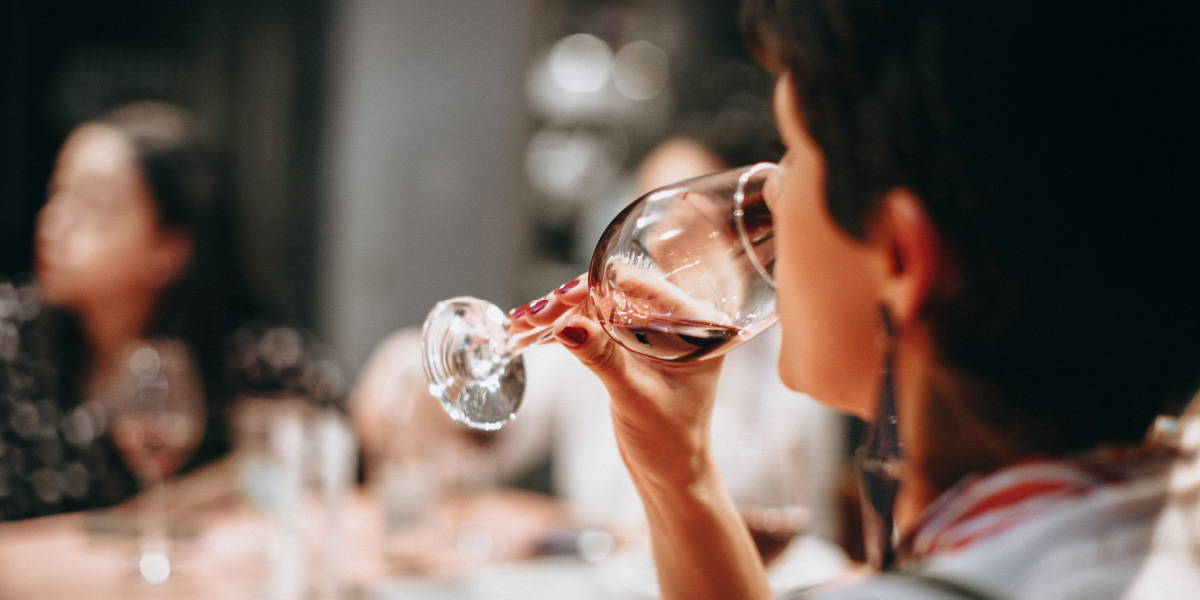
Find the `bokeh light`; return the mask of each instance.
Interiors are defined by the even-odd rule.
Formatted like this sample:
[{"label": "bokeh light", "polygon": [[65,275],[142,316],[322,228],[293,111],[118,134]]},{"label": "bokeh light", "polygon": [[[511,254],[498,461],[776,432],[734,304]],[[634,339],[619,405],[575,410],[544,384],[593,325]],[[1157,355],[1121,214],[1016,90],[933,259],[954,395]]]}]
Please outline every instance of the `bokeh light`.
[{"label": "bokeh light", "polygon": [[664,50],[651,42],[643,41],[634,41],[621,48],[615,56],[613,78],[616,89],[624,96],[632,100],[650,100],[660,95],[667,86],[669,75],[669,58]]},{"label": "bokeh light", "polygon": [[607,43],[594,35],[583,33],[576,33],[563,38],[556,43],[550,52],[548,67],[555,82],[565,90],[576,93],[592,93],[602,90],[607,83],[612,69],[613,59],[612,51]]},{"label": "bokeh light", "polygon": [[159,584],[165,582],[170,576],[171,568],[169,560],[165,554],[160,552],[147,552],[140,557],[139,564],[139,571],[144,580],[152,584]]},{"label": "bokeh light", "polygon": [[585,190],[607,180],[618,171],[628,152],[628,144],[621,130],[617,128],[592,129],[580,128],[571,130],[547,127],[534,134],[527,147],[525,168],[528,179],[539,192],[556,199],[572,201],[578,201]]}]

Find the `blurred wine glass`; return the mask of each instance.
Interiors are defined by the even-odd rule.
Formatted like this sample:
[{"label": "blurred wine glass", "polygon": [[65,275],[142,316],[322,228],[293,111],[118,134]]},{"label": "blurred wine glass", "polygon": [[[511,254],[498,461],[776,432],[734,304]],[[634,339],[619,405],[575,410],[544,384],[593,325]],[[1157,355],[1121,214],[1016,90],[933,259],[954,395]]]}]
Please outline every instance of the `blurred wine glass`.
[{"label": "blurred wine glass", "polygon": [[166,483],[184,463],[201,440],[205,421],[204,395],[195,365],[187,346],[176,338],[141,339],[129,347],[113,382],[107,403],[110,413],[109,425],[114,443],[144,492],[138,503],[141,525],[138,572],[145,581],[154,584],[165,582],[172,575],[169,551]]}]

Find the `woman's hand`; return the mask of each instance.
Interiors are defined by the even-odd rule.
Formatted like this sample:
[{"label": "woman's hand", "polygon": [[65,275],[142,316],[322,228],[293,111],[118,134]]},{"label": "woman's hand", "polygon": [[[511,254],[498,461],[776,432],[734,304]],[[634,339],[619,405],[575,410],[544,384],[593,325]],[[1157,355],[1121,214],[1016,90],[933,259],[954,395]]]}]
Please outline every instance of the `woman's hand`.
[{"label": "woman's hand", "polygon": [[[770,598],[771,594],[761,561],[746,527],[719,479],[709,451],[709,426],[722,358],[690,363],[669,363],[648,358],[624,349],[610,338],[587,310],[571,311],[588,300],[588,288],[582,277],[568,283],[546,297],[510,312],[510,331],[516,333],[554,323],[554,337],[597,374],[610,393],[616,442],[645,506],[662,599]],[[636,293],[636,302],[665,303],[680,309],[688,299],[665,286]]]},{"label": "woman's hand", "polygon": [[[612,340],[593,317],[584,311],[567,312],[588,299],[586,276],[581,276],[543,298],[518,308],[510,313],[510,331],[516,333],[554,323],[554,336],[599,377],[610,393],[615,434],[625,462],[638,483],[673,486],[684,485],[709,470],[708,444],[710,419],[722,358],[690,363],[670,363],[653,359],[628,351]],[[655,302],[671,297],[669,291],[659,290]],[[638,294],[644,301],[650,294]]]}]

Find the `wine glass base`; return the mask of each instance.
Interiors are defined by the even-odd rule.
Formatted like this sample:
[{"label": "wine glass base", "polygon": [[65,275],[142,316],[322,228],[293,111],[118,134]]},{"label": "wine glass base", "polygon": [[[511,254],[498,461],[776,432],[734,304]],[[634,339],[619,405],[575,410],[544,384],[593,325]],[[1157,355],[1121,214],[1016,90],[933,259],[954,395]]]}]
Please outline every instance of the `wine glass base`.
[{"label": "wine glass base", "polygon": [[525,372],[521,355],[510,357],[505,350],[508,337],[505,313],[494,304],[471,297],[458,297],[439,302],[428,315],[423,328],[423,365],[429,384],[429,392],[440,401],[446,411],[452,418],[473,428],[485,430],[497,430],[513,418],[521,403],[525,382]]},{"label": "wine glass base", "polygon": [[143,579],[148,583],[157,585],[165,582],[171,576],[171,564],[168,555],[162,551],[151,551],[142,553],[139,559],[139,572]]}]

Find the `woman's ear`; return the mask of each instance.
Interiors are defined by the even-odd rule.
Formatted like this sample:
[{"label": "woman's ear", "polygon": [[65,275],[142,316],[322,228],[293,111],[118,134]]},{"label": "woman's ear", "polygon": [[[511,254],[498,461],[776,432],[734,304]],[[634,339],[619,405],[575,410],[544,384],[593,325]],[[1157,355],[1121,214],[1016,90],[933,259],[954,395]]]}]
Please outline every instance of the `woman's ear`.
[{"label": "woman's ear", "polygon": [[897,326],[902,329],[916,319],[928,300],[943,264],[939,235],[918,197],[908,189],[896,188],[888,192],[883,200],[879,216],[877,233],[879,242],[884,244],[883,300],[889,308]]},{"label": "woman's ear", "polygon": [[193,243],[192,236],[184,230],[169,230],[160,234],[153,261],[154,279],[160,289],[165,288],[182,278],[190,266],[193,252]]}]

